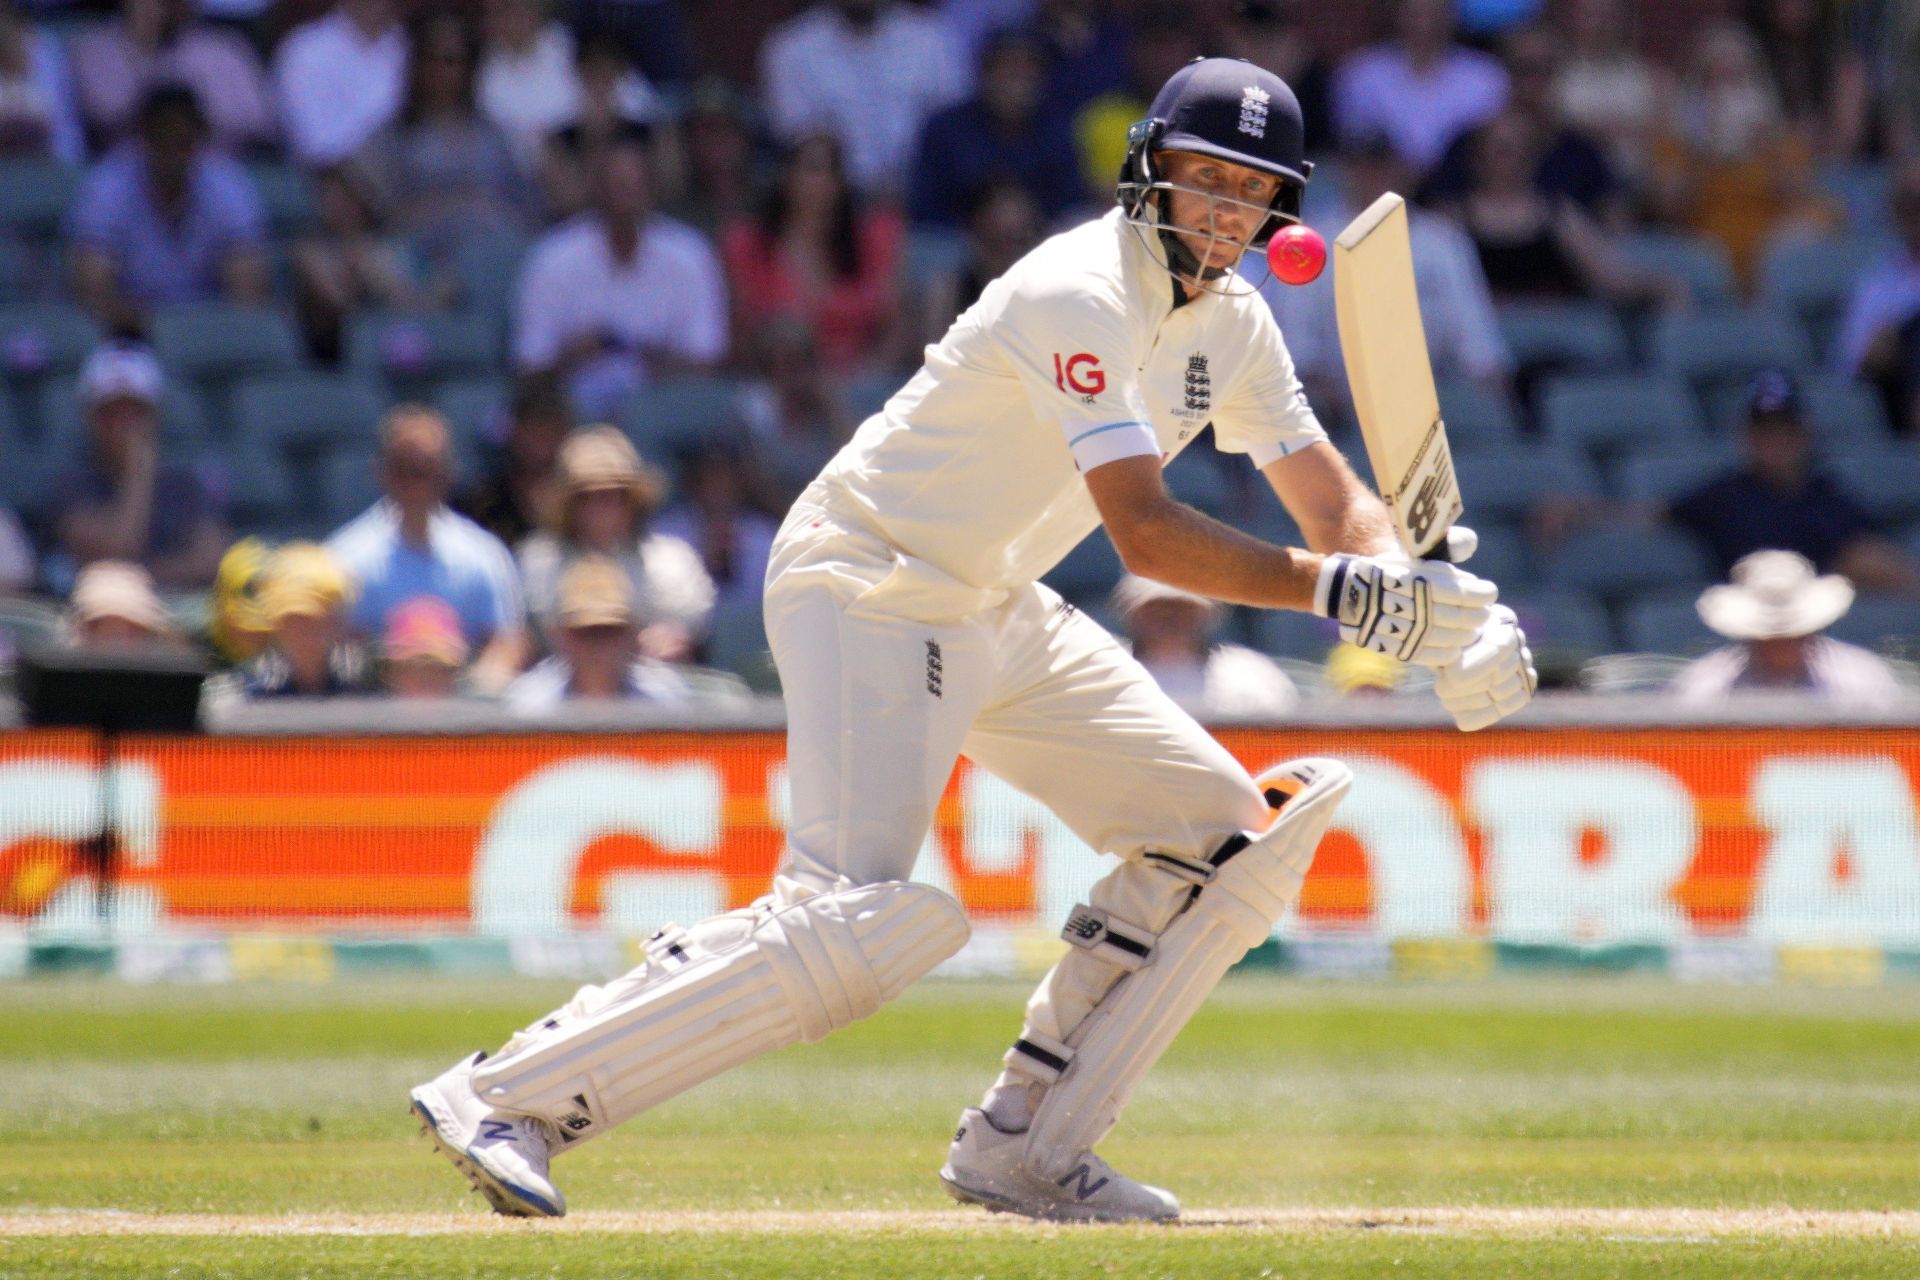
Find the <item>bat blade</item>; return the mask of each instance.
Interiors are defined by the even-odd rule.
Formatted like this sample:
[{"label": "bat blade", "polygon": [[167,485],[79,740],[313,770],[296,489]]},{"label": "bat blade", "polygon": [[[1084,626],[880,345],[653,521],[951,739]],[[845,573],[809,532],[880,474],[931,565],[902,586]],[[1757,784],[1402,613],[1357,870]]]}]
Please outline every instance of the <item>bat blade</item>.
[{"label": "bat blade", "polygon": [[1336,239],[1333,252],[1338,329],[1353,402],[1377,486],[1388,507],[1403,548],[1418,558],[1444,558],[1447,530],[1463,515],[1463,506],[1441,415],[1418,303],[1405,204],[1399,195],[1388,192],[1362,213]]}]

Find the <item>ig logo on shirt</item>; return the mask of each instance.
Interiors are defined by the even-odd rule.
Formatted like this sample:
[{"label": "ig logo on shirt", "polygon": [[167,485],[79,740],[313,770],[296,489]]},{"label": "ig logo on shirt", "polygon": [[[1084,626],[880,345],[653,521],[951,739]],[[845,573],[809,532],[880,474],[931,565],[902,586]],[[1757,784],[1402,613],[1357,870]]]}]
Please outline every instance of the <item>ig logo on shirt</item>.
[{"label": "ig logo on shirt", "polygon": [[1098,357],[1083,351],[1064,358],[1058,353],[1054,354],[1056,385],[1062,390],[1077,394],[1088,404],[1106,388],[1105,372],[1099,368]]}]

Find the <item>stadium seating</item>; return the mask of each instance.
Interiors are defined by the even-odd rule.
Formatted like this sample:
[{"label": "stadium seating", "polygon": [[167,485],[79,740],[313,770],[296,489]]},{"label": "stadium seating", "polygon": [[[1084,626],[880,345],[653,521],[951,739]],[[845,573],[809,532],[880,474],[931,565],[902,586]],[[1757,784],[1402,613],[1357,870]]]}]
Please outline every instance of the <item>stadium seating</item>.
[{"label": "stadium seating", "polygon": [[1794,316],[1801,323],[1815,350],[1823,356],[1830,352],[1837,323],[1856,280],[1888,247],[1876,237],[1810,238],[1803,235],[1778,239],[1767,248],[1761,267],[1759,297],[1769,307]]},{"label": "stadium seating", "polygon": [[[39,415],[41,447],[58,459],[61,467],[71,464],[85,447],[85,427],[76,378],[62,376],[46,380],[41,389]],[[192,386],[175,382],[164,387],[160,408],[161,442],[171,457],[192,457],[206,448],[211,436],[205,406]]]},{"label": "stadium seating", "polygon": [[1272,656],[1293,659],[1316,664],[1323,663],[1329,652],[1339,642],[1338,627],[1333,621],[1295,610],[1255,610],[1249,623],[1255,648]]},{"label": "stadium seating", "polygon": [[1523,369],[1533,370],[1602,372],[1628,367],[1633,361],[1628,335],[1617,314],[1603,303],[1509,303],[1498,306],[1499,327],[1515,361]]},{"label": "stadium seating", "polygon": [[1498,584],[1504,594],[1511,590],[1523,588],[1532,582],[1534,575],[1531,553],[1521,532],[1514,527],[1484,523],[1472,525],[1479,539],[1478,549],[1464,567],[1475,574],[1489,579]]},{"label": "stadium seating", "polygon": [[1538,396],[1542,431],[1549,443],[1606,462],[1645,448],[1676,450],[1697,446],[1704,430],[1699,408],[1684,383],[1675,378],[1653,374],[1616,374],[1552,379]]},{"label": "stadium seating", "polygon": [[271,234],[277,239],[287,239],[306,229],[314,219],[315,207],[311,180],[303,169],[293,164],[271,161],[249,163],[247,170],[266,214]]},{"label": "stadium seating", "polygon": [[153,348],[172,378],[189,380],[207,399],[213,410],[216,429],[226,434],[236,427],[228,417],[228,395],[236,382],[254,375],[298,370],[304,358],[302,341],[291,318],[279,309],[243,307],[222,300],[174,305],[158,310],[150,325]]},{"label": "stadium seating", "polygon": [[[1885,448],[1894,434],[1881,398],[1868,386],[1846,377],[1823,373],[1807,375],[1801,379],[1802,415],[1820,447],[1830,449]],[[1746,389],[1738,384],[1720,387],[1708,400],[1708,421],[1712,429],[1733,435],[1742,431],[1747,410]]]},{"label": "stadium seating", "polygon": [[1096,529],[1042,579],[1067,600],[1084,608],[1091,608],[1102,604],[1125,570],[1104,529]]},{"label": "stadium seating", "polygon": [[321,523],[331,530],[355,517],[381,497],[378,452],[370,447],[352,446],[327,451],[319,460],[317,471],[319,502],[315,513]]},{"label": "stadium seating", "polygon": [[520,273],[532,242],[526,237],[510,231],[465,237],[455,251],[453,268],[460,285],[462,303],[466,309],[483,317],[503,339],[508,332]]},{"label": "stadium seating", "polygon": [[1630,502],[1664,505],[1739,465],[1741,457],[1738,447],[1729,440],[1711,438],[1699,447],[1673,452],[1648,451],[1627,456],[1617,465],[1617,496]]},{"label": "stadium seating", "polygon": [[760,599],[756,595],[748,599],[723,602],[716,610],[711,621],[706,659],[709,665],[734,674],[745,680],[751,689],[761,692],[777,692],[779,685],[769,649]]},{"label": "stadium seating", "polygon": [[1446,424],[1449,443],[1456,450],[1492,450],[1510,445],[1520,438],[1520,424],[1512,406],[1505,398],[1488,390],[1480,384],[1467,379],[1441,379],[1436,383],[1442,417]]},{"label": "stadium seating", "polygon": [[396,399],[431,400],[438,384],[452,379],[492,373],[500,367],[498,333],[480,312],[411,314],[370,311],[353,316],[346,325],[345,369],[372,383],[384,382]]},{"label": "stadium seating", "polygon": [[1576,454],[1537,445],[1519,445],[1486,453],[1457,451],[1454,458],[1461,489],[1471,507],[1471,523],[1523,525],[1528,512],[1546,497],[1597,497],[1601,488],[1590,464]]},{"label": "stadium seating", "polygon": [[[1896,525],[1920,518],[1920,450],[1889,445],[1878,449],[1833,454],[1826,461],[1842,485],[1864,506],[1872,517],[1889,525]],[[1915,606],[1915,612],[1920,615],[1920,606]]]},{"label": "stadium seating", "polygon": [[1659,528],[1601,527],[1574,534],[1546,557],[1544,580],[1555,589],[1589,594],[1613,607],[1664,595],[1694,595],[1709,582],[1709,568],[1705,555],[1689,536]]},{"label": "stadium seating", "polygon": [[1756,370],[1773,365],[1801,371],[1811,363],[1809,345],[1797,326],[1781,315],[1770,311],[1725,309],[1663,316],[1655,327],[1652,340],[1654,364],[1659,370],[1686,381],[1697,393],[1710,394],[1715,387],[1744,382]]},{"label": "stadium seating", "polygon": [[666,464],[686,442],[719,435],[735,426],[741,386],[733,379],[693,377],[657,381],[627,396],[618,410],[617,423],[645,458]]},{"label": "stadium seating", "polygon": [[511,387],[506,379],[495,377],[466,377],[442,382],[435,389],[431,403],[446,419],[452,432],[462,475],[471,478],[477,476],[477,469],[490,450],[504,441],[510,425]]},{"label": "stadium seating", "polygon": [[44,244],[53,241],[59,234],[68,209],[82,181],[82,172],[53,158],[13,157],[0,162],[0,227],[27,242]]},{"label": "stadium seating", "polygon": [[[1536,656],[1588,656],[1615,651],[1618,646],[1607,612],[1599,602],[1583,595],[1551,592],[1509,591],[1507,582],[1501,581],[1502,601],[1513,608]],[[1478,571],[1477,558],[1467,566]]]},{"label": "stadium seating", "polygon": [[1706,626],[1699,615],[1695,597],[1669,597],[1637,602],[1626,607],[1623,623],[1624,638],[1629,649],[1636,652],[1695,656],[1726,642]]},{"label": "stadium seating", "polygon": [[957,232],[917,226],[909,231],[904,255],[903,272],[907,296],[923,296],[930,285],[944,275],[959,268],[968,255],[965,238]]},{"label": "stadium seating", "polygon": [[1920,606],[1905,598],[1861,593],[1846,614],[1829,628],[1828,634],[1839,640],[1869,648],[1912,651],[1920,645]]},{"label": "stadium seating", "polygon": [[103,338],[100,329],[86,313],[75,307],[61,302],[26,302],[0,306],[0,369],[11,382],[32,381],[48,375],[75,372]]},{"label": "stadium seating", "polygon": [[1227,518],[1234,503],[1234,491],[1222,463],[1229,461],[1217,454],[1206,438],[1193,443],[1166,467],[1164,475],[1169,492],[1176,498],[1216,518]]},{"label": "stadium seating", "polygon": [[1667,277],[1678,277],[1688,282],[1696,304],[1711,307],[1731,305],[1736,299],[1737,287],[1730,257],[1719,243],[1702,236],[1654,230],[1643,230],[1620,236],[1613,242],[1615,250],[1628,262]]}]

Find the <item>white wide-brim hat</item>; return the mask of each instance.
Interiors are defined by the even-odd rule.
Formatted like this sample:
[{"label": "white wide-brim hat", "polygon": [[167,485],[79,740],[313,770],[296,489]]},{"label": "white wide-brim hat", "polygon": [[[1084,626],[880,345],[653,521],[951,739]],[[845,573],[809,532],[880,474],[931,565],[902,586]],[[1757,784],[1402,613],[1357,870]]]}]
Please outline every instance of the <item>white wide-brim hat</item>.
[{"label": "white wide-brim hat", "polygon": [[1849,580],[1837,574],[1817,575],[1811,562],[1795,552],[1767,549],[1749,554],[1733,566],[1731,583],[1709,587],[1696,602],[1699,615],[1711,629],[1733,640],[1753,640],[1802,637],[1821,632],[1847,613],[1856,594]]}]

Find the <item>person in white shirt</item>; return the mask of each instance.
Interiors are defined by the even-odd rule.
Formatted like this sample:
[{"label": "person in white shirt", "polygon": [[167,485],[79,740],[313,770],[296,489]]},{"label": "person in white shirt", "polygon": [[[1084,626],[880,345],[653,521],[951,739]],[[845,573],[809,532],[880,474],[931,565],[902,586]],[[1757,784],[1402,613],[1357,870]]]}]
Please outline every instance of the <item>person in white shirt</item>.
[{"label": "person in white shirt", "polygon": [[574,561],[560,577],[557,587],[554,639],[556,652],[519,677],[507,690],[504,698],[511,709],[524,713],[548,712],[566,703],[638,700],[667,705],[685,704],[692,697],[687,683],[671,666],[640,654],[633,588],[623,567],[604,557],[590,556]]},{"label": "person in white shirt", "polygon": [[[793,506],[772,551],[764,614],[788,709],[788,850],[770,894],[747,908],[654,936],[641,967],[534,1023],[494,1056],[474,1055],[412,1093],[430,1137],[503,1213],[552,1216],[565,1211],[549,1159],[734,1065],[862,1018],[958,950],[969,933],[958,902],[909,878],[959,754],[1049,806],[1087,845],[1119,859],[1066,921],[1067,951],[1029,1003],[1026,1022],[984,1104],[966,1109],[940,1178],[956,1199],[1046,1219],[1165,1220],[1180,1212],[1174,1196],[1121,1175],[1093,1152],[1144,1075],[1227,969],[1267,936],[1289,906],[1352,773],[1332,759],[1293,760],[1254,777],[1167,695],[1109,633],[1036,580],[1102,522],[1131,572],[1221,601],[1337,617],[1344,637],[1437,669],[1436,688],[1463,727],[1484,727],[1528,701],[1531,655],[1493,585],[1449,564],[1411,561],[1397,551],[1387,514],[1329,443],[1303,398],[1278,327],[1233,265],[1297,215],[1307,174],[1298,101],[1279,77],[1238,59],[1200,59],[1176,72],[1132,131],[1118,210],[1046,241],[993,283]],[[1274,547],[1214,521],[1168,495],[1160,470],[1210,422],[1217,448],[1249,457],[1294,516],[1313,550]]]},{"label": "person in white shirt", "polygon": [[609,417],[621,398],[655,375],[703,371],[719,362],[728,351],[727,300],[723,273],[711,245],[699,232],[653,210],[648,157],[644,141],[634,136],[606,145],[597,161],[595,209],[556,228],[532,247],[522,273],[513,344],[515,361],[523,372],[560,374],[582,416]]},{"label": "person in white shirt", "polygon": [[1732,582],[1709,587],[1698,600],[1699,616],[1716,632],[1735,642],[1696,659],[1675,676],[1670,690],[1680,704],[1692,707],[1714,707],[1745,693],[1799,693],[1848,709],[1873,710],[1903,698],[1903,690],[1889,666],[1872,652],[1821,634],[1846,614],[1856,597],[1852,583],[1839,574],[1817,575],[1812,562],[1792,551],[1766,550],[1750,553],[1732,567]]},{"label": "person in white shirt", "polygon": [[486,0],[483,10],[484,49],[477,80],[478,101],[483,114],[508,134],[524,171],[534,173],[545,137],[571,120],[578,109],[581,87],[575,64],[575,44],[571,33],[564,24],[546,20],[546,6],[539,0]]},{"label": "person in white shirt", "polygon": [[1506,104],[1509,87],[1506,72],[1495,57],[1455,43],[1453,0],[1395,0],[1392,39],[1356,52],[1337,70],[1333,99],[1336,130],[1343,142],[1352,143],[1379,132],[1387,136],[1413,173],[1425,175],[1460,135],[1493,118]]},{"label": "person in white shirt", "polygon": [[291,151],[301,163],[315,167],[337,163],[347,158],[397,114],[404,94],[409,44],[393,0],[340,0],[330,14],[294,29],[282,42],[275,60],[274,77],[281,119]]},{"label": "person in white shirt", "polygon": [[1280,716],[1299,702],[1298,688],[1271,658],[1248,647],[1218,641],[1216,634],[1225,611],[1218,601],[1162,583],[1130,574],[1123,577],[1112,594],[1113,608],[1124,624],[1131,654],[1173,700],[1194,715]]},{"label": "person in white shirt", "polygon": [[770,124],[777,137],[792,144],[811,134],[827,132],[840,140],[850,179],[869,196],[899,195],[908,180],[922,126],[932,113],[960,101],[969,86],[970,64],[953,46],[941,18],[918,7],[889,0],[832,0],[811,7],[770,34],[761,54],[761,77]]}]

